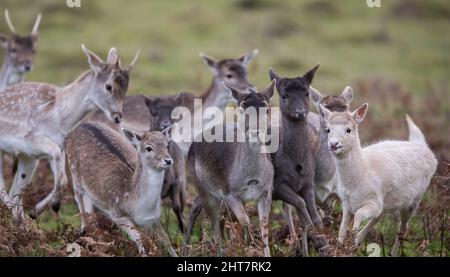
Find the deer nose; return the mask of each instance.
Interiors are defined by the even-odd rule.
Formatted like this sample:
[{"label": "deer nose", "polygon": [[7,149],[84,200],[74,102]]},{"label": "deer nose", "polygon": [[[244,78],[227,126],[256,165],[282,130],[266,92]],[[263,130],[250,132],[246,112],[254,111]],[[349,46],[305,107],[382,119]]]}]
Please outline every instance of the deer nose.
[{"label": "deer nose", "polygon": [[32,70],[32,66],[30,65],[25,65],[24,68],[25,73],[26,72],[30,72]]},{"label": "deer nose", "polygon": [[293,115],[295,118],[300,119],[304,119],[306,116],[306,111],[304,110],[296,109]]},{"label": "deer nose", "polygon": [[121,123],[123,115],[121,115],[123,114],[119,112],[117,113],[113,113],[113,118],[115,123],[117,124]]},{"label": "deer nose", "polygon": [[330,151],[334,151],[342,147],[339,142],[331,141],[330,141],[329,145],[329,149]]},{"label": "deer nose", "polygon": [[172,165],[173,161],[172,158],[166,158],[162,160],[164,161],[164,163],[168,166]]}]

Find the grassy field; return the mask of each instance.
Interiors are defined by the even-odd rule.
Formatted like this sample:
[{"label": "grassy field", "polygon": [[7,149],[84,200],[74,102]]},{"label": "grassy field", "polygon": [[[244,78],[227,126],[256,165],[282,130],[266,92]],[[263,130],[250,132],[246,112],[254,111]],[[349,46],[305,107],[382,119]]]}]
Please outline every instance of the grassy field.
[{"label": "grassy field", "polygon": [[[211,74],[198,55],[201,51],[218,58],[235,57],[257,47],[261,52],[249,68],[250,81],[259,87],[268,85],[268,68],[272,66],[282,75],[296,76],[320,62],[321,66],[313,85],[326,94],[337,94],[347,85],[353,85],[356,98],[353,107],[367,102],[371,105],[367,119],[361,127],[362,142],[367,143],[387,137],[406,138],[405,112],[409,113],[425,133],[440,162],[439,170],[411,226],[410,235],[404,245],[404,255],[409,256],[450,256],[450,250],[450,199],[449,163],[450,159],[450,88],[449,84],[450,70],[450,2],[443,0],[382,0],[382,8],[367,8],[366,1],[302,0],[271,1],[267,0],[197,0],[191,1],[135,0],[131,1],[109,0],[82,0],[82,9],[67,8],[63,0],[1,0],[0,10],[8,8],[19,32],[29,31],[37,14],[43,13],[34,72],[28,75],[27,80],[66,84],[87,69],[87,61],[81,50],[82,43],[104,57],[112,46],[117,47],[124,63],[130,62],[137,50],[141,49],[142,55],[131,77],[129,94],[141,92],[154,95],[174,94],[181,91],[202,92],[209,85]],[[47,211],[27,236],[15,231],[9,223],[7,213],[3,214],[0,234],[9,233],[0,240],[0,255],[64,255],[65,244],[78,240],[76,233],[79,223],[76,207],[69,192],[59,218]],[[107,223],[96,223],[104,227],[102,232],[92,231],[92,241],[81,241],[85,255],[136,255],[134,247]],[[279,203],[273,208],[272,243],[272,250],[275,255],[291,256],[296,254],[288,238],[286,225],[281,219]],[[258,246],[243,247],[239,237],[239,226],[228,220],[226,226],[230,240],[228,255],[259,255]],[[387,218],[379,224],[378,231],[370,235],[368,241],[380,244],[387,254],[396,232],[392,219]],[[203,226],[195,230],[194,242],[201,241],[191,248],[191,255],[211,255],[209,228],[204,220]],[[46,166],[42,165],[34,184],[31,198],[39,198],[51,182]],[[339,202],[332,209],[325,212],[330,216],[328,229],[330,240],[337,236],[337,227],[340,220]],[[348,246],[336,246],[330,255],[367,255],[364,250],[357,251]],[[175,245],[181,245],[181,237],[172,217],[168,229]],[[6,24],[0,19],[0,32],[8,32]],[[155,255],[159,253],[155,245],[149,240]],[[254,214],[254,207],[249,204],[250,214]]]}]

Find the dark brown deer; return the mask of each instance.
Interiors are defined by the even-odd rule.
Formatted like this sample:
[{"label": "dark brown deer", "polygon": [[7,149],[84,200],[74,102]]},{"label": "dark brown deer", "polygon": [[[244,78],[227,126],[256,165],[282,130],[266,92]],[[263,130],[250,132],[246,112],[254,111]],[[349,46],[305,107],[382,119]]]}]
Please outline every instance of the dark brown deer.
[{"label": "dark brown deer", "polygon": [[308,256],[307,239],[307,233],[311,227],[322,228],[322,220],[318,213],[315,200],[314,179],[315,163],[309,136],[310,131],[307,119],[309,111],[309,102],[310,86],[317,70],[319,66],[318,65],[300,77],[288,78],[279,76],[272,68],[269,73],[270,79],[277,81],[277,88],[280,98],[281,123],[280,134],[280,145],[278,151],[272,155],[275,176],[274,177],[273,199],[282,201],[295,207],[297,211],[299,219],[304,231],[302,237],[303,255]]},{"label": "dark brown deer", "polygon": [[5,18],[11,33],[10,35],[0,34],[0,46],[6,50],[3,66],[0,72],[0,91],[9,86],[23,81],[24,75],[32,70],[33,62],[33,58],[36,52],[35,47],[38,37],[38,31],[41,19],[41,14],[38,15],[30,35],[26,36],[22,36],[17,33],[11,20],[8,10],[5,10]]}]

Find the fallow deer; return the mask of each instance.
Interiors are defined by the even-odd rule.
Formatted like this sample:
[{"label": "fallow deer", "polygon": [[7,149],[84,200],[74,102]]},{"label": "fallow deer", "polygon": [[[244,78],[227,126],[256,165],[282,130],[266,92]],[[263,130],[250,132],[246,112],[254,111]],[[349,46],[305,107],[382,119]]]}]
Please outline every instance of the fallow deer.
[{"label": "fallow deer", "polygon": [[5,18],[11,33],[10,35],[0,34],[0,46],[6,50],[3,66],[0,72],[0,91],[9,86],[23,81],[24,75],[32,70],[33,60],[36,51],[35,47],[38,37],[38,31],[41,20],[41,13],[37,17],[30,35],[24,36],[17,34],[16,30],[11,20],[8,10],[5,10]]},{"label": "fallow deer", "polygon": [[[338,240],[343,244],[352,216],[353,218],[353,232],[357,232],[355,239],[355,245],[361,244],[370,230],[377,224],[384,214],[391,213],[397,216],[399,223],[398,234],[391,252],[391,256],[396,256],[401,236],[406,235],[409,221],[416,211],[423,196],[428,187],[437,167],[437,161],[433,153],[430,149],[423,134],[407,114],[406,119],[409,131],[409,140],[403,141],[385,140],[365,147],[361,146],[358,129],[368,110],[367,102],[353,112],[332,112],[321,105],[321,112],[326,122],[326,129],[329,148],[337,162],[340,180],[338,188],[338,195],[342,202],[342,221],[340,226]],[[368,221],[363,228],[364,221]]]},{"label": "fallow deer", "polygon": [[[328,134],[324,132],[325,124],[323,117],[316,113],[310,112],[308,115],[308,124],[311,130],[310,135],[318,137],[318,139],[313,139],[311,145],[312,149],[317,149],[314,154],[315,160],[315,172],[314,177],[316,197],[320,203],[324,203],[326,205],[332,205],[327,203],[328,197],[331,193],[336,193],[336,191],[339,180],[337,165],[334,158],[329,150],[328,143]],[[322,105],[331,111],[335,111],[340,112],[349,111],[350,105],[353,98],[353,92],[351,87],[347,86],[340,96],[324,96],[316,89],[310,86],[310,98],[318,112],[319,110],[319,106]],[[292,217],[291,206],[285,204],[284,207],[285,216],[289,227],[291,239],[296,239],[297,237]]]},{"label": "fallow deer", "polygon": [[[10,86],[0,92],[0,151],[13,154],[18,157],[18,166],[9,195],[3,199],[13,211],[13,217],[19,223],[24,223],[24,216],[21,197],[26,187],[31,181],[36,169],[39,159],[45,158],[50,160],[50,165],[54,179],[54,186],[52,192],[36,206],[35,212],[39,212],[50,202],[59,203],[62,190],[66,183],[65,164],[62,148],[64,139],[69,132],[80,123],[84,116],[93,110],[99,108],[106,113],[109,119],[119,124],[122,118],[122,105],[128,86],[130,71],[136,61],[136,57],[127,70],[119,67],[120,61],[116,48],[110,50],[106,63],[94,53],[82,46],[90,65],[90,70],[82,74],[72,83],[64,87],[59,87],[44,83],[23,83]],[[1,185],[2,194],[5,193],[3,181]],[[2,168],[2,160],[0,160],[0,168]]]},{"label": "fallow deer", "polygon": [[315,200],[314,179],[315,163],[309,135],[311,131],[308,125],[309,102],[310,86],[312,82],[319,65],[318,65],[300,77],[290,78],[280,77],[272,68],[269,73],[270,79],[277,81],[277,90],[280,96],[280,109],[281,113],[280,124],[280,146],[277,152],[272,155],[274,170],[275,173],[273,187],[273,199],[282,201],[295,207],[301,224],[304,230],[302,238],[303,255],[308,256],[307,241],[307,233],[312,226],[318,228],[322,228],[322,220],[318,213]]},{"label": "fallow deer", "polygon": [[[242,201],[256,200],[258,204],[258,212],[261,231],[261,237],[264,244],[264,256],[270,256],[268,241],[268,221],[272,198],[273,169],[270,154],[261,152],[261,147],[265,144],[261,140],[259,134],[268,130],[267,126],[260,126],[262,112],[270,112],[270,100],[274,93],[275,82],[273,82],[268,89],[257,93],[253,91],[248,94],[230,87],[233,97],[242,111],[255,110],[258,116],[257,127],[246,122],[245,126],[237,126],[225,123],[225,130],[229,129],[236,133],[239,128],[244,128],[245,136],[245,142],[194,142],[189,152],[188,159],[188,168],[199,194],[191,211],[188,228],[185,238],[185,243],[189,243],[189,238],[196,219],[201,208],[205,208],[210,219],[215,241],[219,244],[218,250],[220,255],[222,250],[221,243],[219,216],[223,204],[230,208],[242,226],[248,230],[250,223],[249,218],[245,211]],[[213,128],[221,128],[219,125]],[[252,137],[256,139],[252,142]]]},{"label": "fallow deer", "polygon": [[[131,129],[141,132],[149,130],[161,130],[173,123],[172,112],[176,107],[181,106],[188,107],[192,114],[200,111],[194,110],[194,101],[195,97],[192,94],[184,92],[178,96],[160,97],[150,97],[146,100],[139,95],[126,97],[123,108],[124,115],[122,126]],[[246,68],[258,53],[256,49],[236,59],[226,59],[218,61],[204,54],[200,54],[205,63],[210,67],[213,72],[213,78],[212,83],[207,91],[198,97],[202,100],[202,106],[203,110],[209,107],[216,106],[223,110],[232,99],[230,92],[225,86],[231,86],[246,92],[254,86],[248,81]],[[179,227],[183,232],[183,213],[185,200],[185,167],[183,164],[186,158],[193,137],[201,133],[202,130],[192,130],[192,137],[179,139],[182,141],[176,145],[171,141],[170,152],[174,160],[174,166],[166,171],[166,177],[163,188],[162,193],[163,198],[170,196],[172,203],[172,207],[177,216]],[[104,114],[98,111],[90,115],[86,122],[100,121],[107,124],[107,121]]]},{"label": "fallow deer", "polygon": [[167,235],[162,228],[160,221],[160,213],[161,192],[164,176],[164,170],[171,166],[173,161],[168,151],[168,141],[170,137],[170,130],[165,131],[168,138],[160,132],[147,132],[139,134],[127,129],[123,129],[121,134],[107,125],[84,123],[78,127],[67,136],[64,145],[69,173],[72,183],[82,222],[81,231],[84,232],[87,224],[87,214],[92,213],[94,206],[102,211],[136,243],[140,254],[145,257],[147,253],[142,243],[141,233],[137,230],[136,225],[142,227],[147,231],[155,232],[162,243],[171,256],[177,256],[171,245]]}]

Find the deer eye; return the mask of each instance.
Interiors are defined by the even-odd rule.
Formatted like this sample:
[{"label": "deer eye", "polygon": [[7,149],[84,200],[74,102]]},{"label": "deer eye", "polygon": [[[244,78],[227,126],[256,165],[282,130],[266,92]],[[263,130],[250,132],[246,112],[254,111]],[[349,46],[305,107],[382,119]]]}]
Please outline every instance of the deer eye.
[{"label": "deer eye", "polygon": [[153,150],[154,149],[150,146],[148,146],[145,148],[147,152],[152,152]]},{"label": "deer eye", "polygon": [[305,95],[305,97],[309,98],[310,95],[308,91]]},{"label": "deer eye", "polygon": [[112,86],[109,84],[108,83],[105,87],[107,91],[112,92]]},{"label": "deer eye", "polygon": [[327,133],[330,133],[330,129],[328,128],[327,127],[324,131]]},{"label": "deer eye", "polygon": [[159,113],[156,111],[152,111],[151,114],[155,117],[159,116]]},{"label": "deer eye", "polygon": [[11,53],[16,53],[18,51],[14,48],[11,48],[10,52],[11,50]]},{"label": "deer eye", "polygon": [[347,128],[346,131],[346,133],[350,134],[351,132],[351,128]]},{"label": "deer eye", "polygon": [[231,74],[226,74],[226,78],[228,79],[232,79],[233,77],[233,75]]},{"label": "deer eye", "polygon": [[288,99],[288,96],[285,94],[284,94],[280,97],[283,97],[281,98],[285,100]]}]

